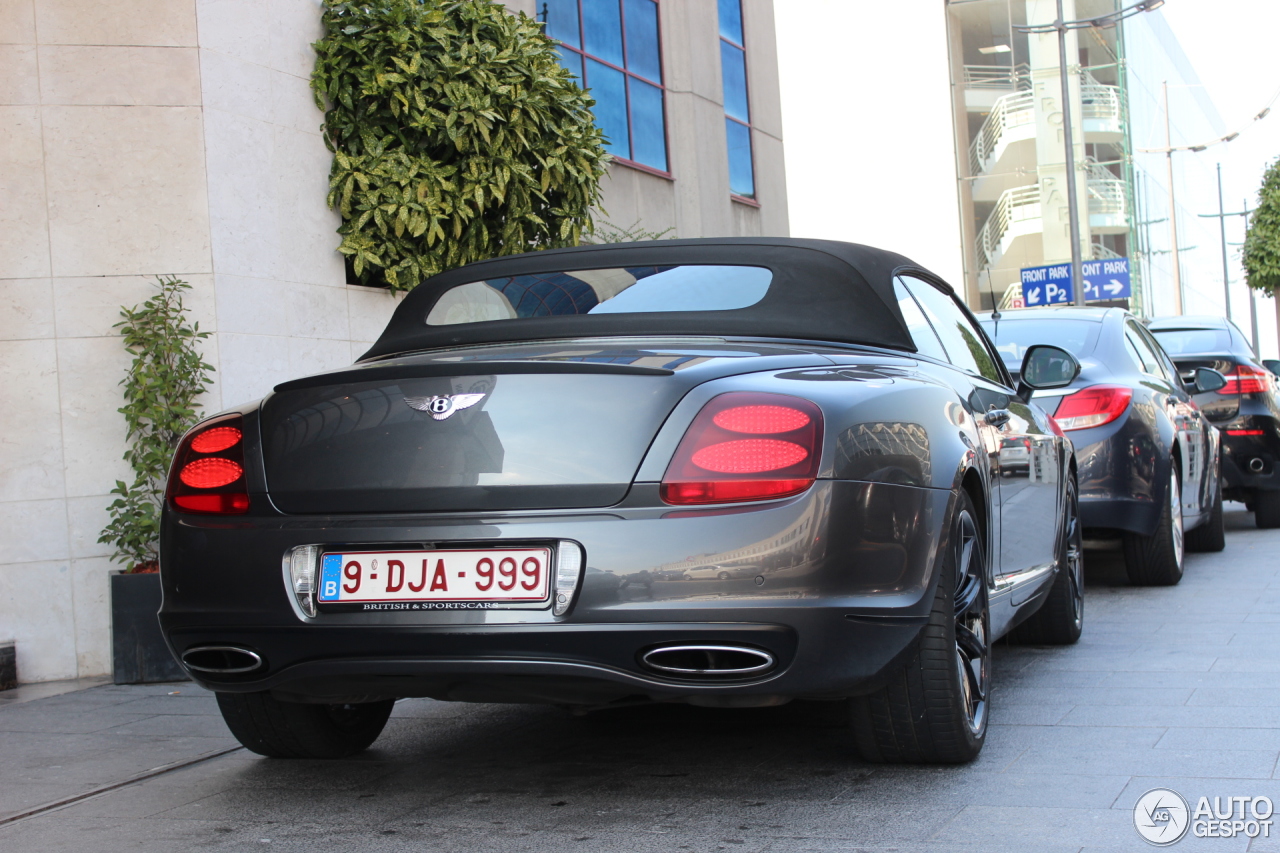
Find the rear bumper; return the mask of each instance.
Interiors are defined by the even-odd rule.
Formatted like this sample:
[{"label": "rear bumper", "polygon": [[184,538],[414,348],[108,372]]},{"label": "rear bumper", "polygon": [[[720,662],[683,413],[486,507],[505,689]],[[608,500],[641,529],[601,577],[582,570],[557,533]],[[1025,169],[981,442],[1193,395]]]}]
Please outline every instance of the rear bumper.
[{"label": "rear bumper", "polygon": [[1162,484],[1167,481],[1169,461],[1168,453],[1157,446],[1153,427],[1134,416],[1131,410],[1113,423],[1090,429],[1068,432],[1076,449],[1081,522],[1086,530],[1117,530],[1149,535],[1154,531],[1158,518]]},{"label": "rear bumper", "polygon": [[[1222,475],[1225,489],[1235,492],[1280,489],[1280,445],[1275,436],[1275,428],[1272,422],[1266,436],[1235,436],[1227,434],[1225,430],[1236,426],[1225,427],[1222,435]],[[1255,472],[1249,464],[1256,459],[1261,463],[1261,470]],[[1259,425],[1252,422],[1244,425],[1251,428]]]},{"label": "rear bumper", "polygon": [[[162,579],[166,595],[159,619],[175,656],[204,644],[234,646],[256,652],[265,662],[256,671],[229,675],[191,674],[204,686],[217,691],[272,691],[296,701],[378,696],[421,696],[472,701],[533,701],[596,705],[639,696],[663,701],[696,697],[841,696],[866,691],[912,645],[928,617],[940,536],[952,497],[950,491],[846,481],[821,481],[803,496],[756,507],[678,512],[649,500],[644,486],[635,487],[629,503],[605,510],[454,516],[245,516],[229,522],[166,514],[162,536]],[[322,614],[305,620],[294,609],[281,567],[282,556],[297,544],[443,546],[448,543],[572,540],[583,547],[587,566],[572,609],[561,618],[546,610],[468,610]],[[777,663],[753,678],[730,681],[669,678],[644,668],[638,656],[656,645],[708,643],[764,649]],[[682,581],[670,569],[680,564],[724,566],[732,577]],[[748,573],[732,571],[735,563],[752,568]]]},{"label": "rear bumper", "polygon": [[[916,639],[926,619],[903,619],[887,625],[851,620],[836,607],[772,612],[778,623],[718,622],[683,622],[595,625],[492,626],[465,631],[447,628],[367,632],[352,629],[318,639],[313,632],[294,629],[265,632],[228,629],[172,632],[171,643],[185,647],[210,643],[239,645],[259,652],[265,659],[264,673],[216,679],[198,674],[196,680],[211,690],[235,692],[271,690],[285,700],[338,702],[355,698],[425,696],[442,700],[601,705],[637,697],[661,701],[687,700],[692,697],[844,696],[870,689],[877,679]],[[748,680],[672,679],[643,669],[638,654],[654,647],[690,643],[742,646],[768,651],[778,662],[771,670]]]}]

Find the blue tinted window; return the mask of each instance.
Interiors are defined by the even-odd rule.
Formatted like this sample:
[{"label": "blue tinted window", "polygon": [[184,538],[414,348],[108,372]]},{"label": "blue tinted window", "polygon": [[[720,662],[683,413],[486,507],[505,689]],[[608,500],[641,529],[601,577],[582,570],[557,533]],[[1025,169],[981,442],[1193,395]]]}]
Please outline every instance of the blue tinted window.
[{"label": "blue tinted window", "polygon": [[574,47],[581,47],[577,0],[544,0],[542,7],[545,11],[545,32],[549,37],[570,45]]},{"label": "blue tinted window", "polygon": [[596,123],[606,138],[606,148],[612,155],[667,172],[668,168],[665,139],[664,97],[659,28],[659,8],[656,0],[548,0],[539,7],[539,16],[545,21],[547,35],[561,42],[557,49],[561,63],[597,102],[592,109]]},{"label": "blue tinted window", "polygon": [[575,52],[568,50],[563,47],[557,47],[560,63],[563,67],[567,68],[577,81],[579,85],[583,85],[582,78],[582,59],[581,55]]},{"label": "blue tinted window", "polygon": [[625,0],[627,70],[657,83],[662,82],[659,42],[657,6],[653,0]]},{"label": "blue tinted window", "polygon": [[750,128],[730,118],[726,118],[726,126],[731,194],[751,198],[755,195]]},{"label": "blue tinted window", "polygon": [[742,18],[740,0],[718,0],[719,27],[721,37],[729,39],[740,45],[744,44]]},{"label": "blue tinted window", "polygon": [[747,198],[754,198],[755,193],[746,62],[742,16],[740,0],[718,0],[718,5],[724,110],[726,115],[726,136],[731,194]]},{"label": "blue tinted window", "polygon": [[623,73],[593,60],[588,59],[586,63],[587,84],[596,103],[593,109],[597,125],[607,139],[606,146],[608,151],[616,156],[630,158],[630,147],[625,78]]},{"label": "blue tinted window", "polygon": [[629,81],[630,88],[632,160],[666,171],[665,134],[662,90],[633,77]]},{"label": "blue tinted window", "polygon": [[721,40],[721,52],[725,114],[746,122],[750,120],[748,102],[745,57],[744,50]]},{"label": "blue tinted window", "polygon": [[582,7],[584,42],[584,51],[617,66],[623,66],[624,62],[622,43],[622,33],[621,10],[618,0],[584,0]]}]

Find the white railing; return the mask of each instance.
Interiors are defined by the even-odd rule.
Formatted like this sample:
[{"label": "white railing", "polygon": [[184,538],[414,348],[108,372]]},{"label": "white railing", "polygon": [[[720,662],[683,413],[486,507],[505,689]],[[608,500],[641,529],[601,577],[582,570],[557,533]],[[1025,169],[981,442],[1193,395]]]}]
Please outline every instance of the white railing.
[{"label": "white railing", "polygon": [[[1001,195],[993,211],[978,234],[977,251],[980,269],[989,266],[1002,254],[1002,243],[1011,228],[1017,223],[1041,218],[1040,189],[1036,184],[1008,190]],[[1086,183],[1089,214],[1122,215],[1127,214],[1127,198],[1125,182],[1116,178],[1101,167],[1091,164],[1109,177],[1102,179],[1089,178]],[[1095,260],[1109,256],[1099,256],[1099,251],[1110,251],[1095,244]]]},{"label": "white railing", "polygon": [[963,65],[964,85],[972,89],[995,89],[999,90],[1030,89],[1030,69],[1026,63],[1012,66]]},{"label": "white railing", "polygon": [[[979,175],[987,170],[1004,134],[1013,128],[1033,124],[1035,120],[1034,97],[1030,90],[1022,89],[1000,97],[996,102],[970,147],[969,155],[971,175]],[[1120,103],[1118,88],[1100,83],[1089,72],[1081,72],[1081,111],[1084,119],[1120,119]]]},{"label": "white railing", "polygon": [[1034,96],[1030,90],[1021,90],[999,97],[970,147],[970,166],[972,175],[978,175],[985,171],[1003,135],[1012,128],[1035,123]]},{"label": "white railing", "polygon": [[1122,255],[1100,243],[1092,243],[1092,260],[1105,260],[1118,259],[1123,257]]},{"label": "white railing", "polygon": [[1099,180],[1091,178],[1087,183],[1087,190],[1089,201],[1088,209],[1090,214],[1125,215],[1127,208],[1127,196],[1125,182],[1112,176],[1108,171],[1108,178]]},{"label": "white railing", "polygon": [[984,224],[978,236],[978,259],[980,267],[989,266],[999,254],[1002,240],[1014,223],[1040,217],[1040,188],[1036,185],[1008,189],[1000,197],[992,213]]},{"label": "white railing", "polygon": [[1118,87],[1102,84],[1087,71],[1081,71],[1081,108],[1083,119],[1111,119],[1119,121],[1121,113],[1119,91]]}]

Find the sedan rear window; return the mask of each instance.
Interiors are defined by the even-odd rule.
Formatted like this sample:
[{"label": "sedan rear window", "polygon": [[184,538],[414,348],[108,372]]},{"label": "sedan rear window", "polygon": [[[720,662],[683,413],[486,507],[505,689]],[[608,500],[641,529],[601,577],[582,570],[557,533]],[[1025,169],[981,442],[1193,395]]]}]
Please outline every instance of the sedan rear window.
[{"label": "sedan rear window", "polygon": [[1014,370],[1019,369],[1027,348],[1039,344],[1054,345],[1066,350],[1080,359],[1093,351],[1099,332],[1100,324],[1096,321],[1065,319],[1010,319],[1006,316],[996,322],[986,317],[981,322],[983,327],[994,343],[997,351],[1007,366]]},{"label": "sedan rear window", "polygon": [[596,269],[519,275],[458,285],[442,293],[427,315],[426,324],[436,326],[565,315],[708,311],[722,311],[749,307],[764,299],[773,277],[768,268],[749,266],[679,265]]},{"label": "sedan rear window", "polygon": [[1230,335],[1226,329],[1153,329],[1152,332],[1166,352],[1172,356],[1183,354],[1228,353],[1232,350]]}]

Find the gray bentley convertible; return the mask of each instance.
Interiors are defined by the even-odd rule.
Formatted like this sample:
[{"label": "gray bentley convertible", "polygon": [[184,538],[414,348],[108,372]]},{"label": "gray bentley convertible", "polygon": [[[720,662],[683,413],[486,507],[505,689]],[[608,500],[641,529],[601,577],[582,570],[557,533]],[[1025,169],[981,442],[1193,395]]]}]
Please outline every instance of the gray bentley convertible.
[{"label": "gray bentley convertible", "polygon": [[215,692],[229,728],[246,747],[270,757],[339,757],[366,748],[378,737],[397,698],[544,703],[589,710],[656,701],[734,708],[817,701],[847,719],[850,744],[868,761],[962,762],[977,756],[988,730],[992,642],[1012,631],[1032,643],[1073,643],[1082,627],[1081,544],[1072,446],[1030,396],[1033,390],[1069,385],[1080,364],[1056,346],[1029,349],[1016,387],[983,331],[945,283],[904,257],[860,245],[797,239],[706,239],[580,247],[496,259],[439,274],[408,294],[375,346],[351,367],[283,383],[267,397],[202,421],[182,439],[172,467],[163,519],[161,624],[173,651],[197,681]]}]

